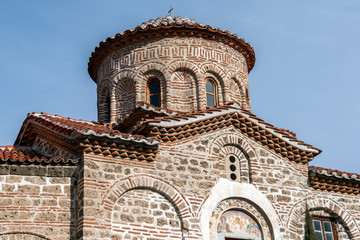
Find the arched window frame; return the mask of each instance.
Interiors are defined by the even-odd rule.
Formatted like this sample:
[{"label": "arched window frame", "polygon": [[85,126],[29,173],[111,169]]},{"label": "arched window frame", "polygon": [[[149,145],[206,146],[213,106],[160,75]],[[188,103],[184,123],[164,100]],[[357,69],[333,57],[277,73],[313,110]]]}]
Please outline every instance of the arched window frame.
[{"label": "arched window frame", "polygon": [[227,155],[225,160],[226,172],[226,177],[227,179],[232,181],[241,182],[241,169],[239,157],[234,154],[231,153]]},{"label": "arched window frame", "polygon": [[[211,78],[206,78],[205,85],[205,91],[206,105],[209,109],[209,107],[214,107],[218,105],[218,98],[217,93],[218,89],[217,84],[215,80]],[[214,97],[214,106],[209,106],[207,97],[208,95],[208,94]],[[208,82],[212,84],[214,91],[213,93],[207,91],[207,87],[206,87]]]},{"label": "arched window frame", "polygon": [[[335,221],[333,218],[327,217],[320,217],[314,216],[316,217],[312,217],[312,220],[315,233],[318,238],[321,236],[323,240],[324,239],[328,239],[330,236],[327,236],[326,238],[326,235],[331,235],[331,236],[334,240],[337,240],[338,238],[336,229],[335,225]],[[327,228],[326,229],[325,225],[328,224]]]},{"label": "arched window frame", "polygon": [[[150,104],[154,105],[156,107],[161,107],[161,86],[160,82],[158,78],[152,78],[148,80],[146,88],[147,103]],[[157,93],[153,93],[150,91],[150,87],[152,83],[157,83],[158,85]],[[158,95],[158,100],[157,104],[155,104],[152,102],[151,101],[151,96],[156,96],[154,95]]]}]

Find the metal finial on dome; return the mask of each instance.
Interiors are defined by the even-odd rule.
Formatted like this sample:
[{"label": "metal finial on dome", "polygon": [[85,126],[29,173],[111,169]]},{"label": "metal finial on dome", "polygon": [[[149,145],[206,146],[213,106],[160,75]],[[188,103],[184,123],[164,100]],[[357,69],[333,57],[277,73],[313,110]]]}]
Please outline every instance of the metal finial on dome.
[{"label": "metal finial on dome", "polygon": [[173,8],[174,7],[170,6],[170,10],[168,12],[172,18],[172,14]]}]

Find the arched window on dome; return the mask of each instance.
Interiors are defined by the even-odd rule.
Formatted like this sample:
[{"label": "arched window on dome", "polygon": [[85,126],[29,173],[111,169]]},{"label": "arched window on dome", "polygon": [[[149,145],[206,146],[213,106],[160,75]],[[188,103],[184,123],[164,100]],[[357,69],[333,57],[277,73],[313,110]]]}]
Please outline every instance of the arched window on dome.
[{"label": "arched window on dome", "polygon": [[206,91],[206,99],[207,107],[212,107],[217,106],[217,93],[216,95],[217,90],[217,86],[214,80],[210,78],[207,78],[206,81],[206,87],[205,85]]},{"label": "arched window on dome", "polygon": [[156,78],[153,78],[149,80],[147,84],[147,103],[151,104],[156,107],[160,107],[161,105],[160,85],[160,81]]}]

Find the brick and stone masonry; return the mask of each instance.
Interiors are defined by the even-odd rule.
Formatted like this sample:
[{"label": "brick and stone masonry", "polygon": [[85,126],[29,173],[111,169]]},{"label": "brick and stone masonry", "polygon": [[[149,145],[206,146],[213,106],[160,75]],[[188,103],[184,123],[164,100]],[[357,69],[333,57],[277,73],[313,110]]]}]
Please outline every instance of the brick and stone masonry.
[{"label": "brick and stone masonry", "polygon": [[[337,239],[360,239],[360,175],[311,166],[308,164],[322,151],[299,140],[293,132],[275,127],[251,113],[249,90],[249,73],[255,64],[255,55],[250,45],[236,35],[183,17],[167,17],[149,21],[104,41],[93,52],[89,62],[89,75],[97,83],[98,121],[85,121],[44,113],[32,113],[27,116],[13,146],[0,147],[0,239],[42,239],[61,240],[66,239],[181,240],[223,240],[227,237],[242,239],[303,240],[306,204],[313,217],[327,219],[332,222]],[[147,88],[148,82],[156,77],[160,84],[160,108],[150,105]],[[224,228],[224,213],[245,214],[252,224],[231,222],[236,228]],[[215,107],[208,107],[205,85],[208,78],[215,83]]]}]

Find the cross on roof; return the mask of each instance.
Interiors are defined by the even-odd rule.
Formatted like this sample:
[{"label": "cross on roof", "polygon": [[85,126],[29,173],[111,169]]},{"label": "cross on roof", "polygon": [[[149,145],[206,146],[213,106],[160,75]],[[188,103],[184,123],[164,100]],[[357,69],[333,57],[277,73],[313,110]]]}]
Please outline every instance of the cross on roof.
[{"label": "cross on roof", "polygon": [[170,5],[170,10],[167,12],[171,15],[169,16],[172,16],[173,7],[171,6]]}]

